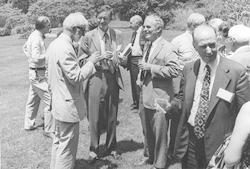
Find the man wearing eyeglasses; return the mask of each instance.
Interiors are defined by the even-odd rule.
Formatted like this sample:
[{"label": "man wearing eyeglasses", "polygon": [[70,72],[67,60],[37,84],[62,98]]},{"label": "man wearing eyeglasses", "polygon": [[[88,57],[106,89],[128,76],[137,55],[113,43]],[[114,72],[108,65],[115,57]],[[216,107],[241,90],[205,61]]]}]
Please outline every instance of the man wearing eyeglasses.
[{"label": "man wearing eyeglasses", "polygon": [[[106,146],[107,149],[104,155],[110,155],[116,159],[121,159],[120,155],[117,153],[116,148],[117,143],[116,140],[116,131],[117,119],[119,96],[119,90],[123,88],[123,83],[121,77],[120,71],[118,65],[118,57],[116,49],[118,45],[114,29],[110,28],[109,24],[111,20],[111,15],[110,11],[102,11],[97,15],[98,26],[97,28],[87,33],[85,37],[81,39],[78,57],[86,62],[91,54],[95,52],[99,52],[104,59],[95,66],[97,72],[91,76],[88,81],[85,81],[87,103],[89,124],[90,134],[90,149],[88,161],[90,163],[94,163],[99,157],[99,144],[100,136],[103,126],[107,127]],[[106,121],[104,125],[101,122]]]},{"label": "man wearing eyeglasses", "polygon": [[88,60],[84,66],[80,67],[77,55],[74,48],[73,42],[78,42],[80,38],[84,35],[88,22],[82,14],[78,12],[79,13],[72,13],[66,17],[63,23],[63,31],[58,38],[55,39],[50,45],[46,54],[48,62],[48,81],[49,87],[52,97],[52,113],[55,120],[55,135],[52,146],[51,161],[50,169],[73,169],[75,164],[79,135],[79,123],[84,117],[86,113],[84,97],[82,87],[82,82],[84,81],[96,72],[94,64],[101,60],[100,53],[95,52],[89,56]]}]

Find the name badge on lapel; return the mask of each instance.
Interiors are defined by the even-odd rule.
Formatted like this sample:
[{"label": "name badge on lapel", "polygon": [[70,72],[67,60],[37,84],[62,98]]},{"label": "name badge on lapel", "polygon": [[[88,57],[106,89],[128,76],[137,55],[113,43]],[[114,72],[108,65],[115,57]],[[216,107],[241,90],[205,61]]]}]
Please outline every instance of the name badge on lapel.
[{"label": "name badge on lapel", "polygon": [[216,96],[219,98],[224,100],[230,103],[231,103],[233,99],[235,94],[228,91],[224,89],[220,88],[218,91]]}]

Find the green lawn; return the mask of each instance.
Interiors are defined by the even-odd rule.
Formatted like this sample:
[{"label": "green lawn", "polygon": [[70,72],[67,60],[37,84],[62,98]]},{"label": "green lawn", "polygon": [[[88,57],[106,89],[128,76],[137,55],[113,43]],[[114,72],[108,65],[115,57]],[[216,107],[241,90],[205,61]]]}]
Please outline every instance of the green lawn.
[{"label": "green lawn", "polygon": [[[16,35],[14,36],[4,37],[0,37],[0,77],[1,81],[0,86],[0,99],[1,121],[1,169],[45,169],[49,168],[50,160],[50,155],[52,140],[43,136],[43,131],[39,130],[28,132],[23,129],[25,107],[27,99],[29,85],[28,74],[28,64],[27,59],[22,50],[22,46],[26,40],[17,38],[20,36]],[[114,169],[112,168],[127,169],[140,168],[147,169],[151,166],[141,167],[134,167],[133,163],[140,160],[143,146],[143,138],[139,116],[130,112],[130,105],[132,101],[130,86],[130,78],[128,72],[122,68],[121,69],[125,85],[125,91],[120,91],[120,99],[118,119],[119,123],[117,130],[118,152],[121,153],[123,159],[120,161],[114,160],[110,157],[106,157],[100,160],[95,165],[88,165],[85,160],[88,156],[89,141],[88,124],[86,119],[80,123],[80,137],[76,163],[75,168],[78,169],[82,168],[91,169]],[[132,30],[127,27],[127,23],[118,24],[116,21],[112,25],[123,32],[124,43],[126,44],[130,41]],[[175,36],[181,33],[177,31],[164,31],[163,35],[167,40],[171,40]],[[105,141],[106,134],[101,135],[101,151],[103,151],[103,145]],[[45,38],[47,47],[54,38]],[[41,111],[39,111],[37,119],[38,123],[41,122]]]}]

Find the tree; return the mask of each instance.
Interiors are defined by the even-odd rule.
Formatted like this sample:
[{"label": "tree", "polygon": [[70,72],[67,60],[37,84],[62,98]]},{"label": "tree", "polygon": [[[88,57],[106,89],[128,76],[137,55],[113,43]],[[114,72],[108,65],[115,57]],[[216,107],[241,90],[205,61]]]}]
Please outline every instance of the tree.
[{"label": "tree", "polygon": [[22,9],[22,13],[23,12],[26,14],[28,11],[30,3],[29,0],[12,0],[12,7],[15,8]]}]

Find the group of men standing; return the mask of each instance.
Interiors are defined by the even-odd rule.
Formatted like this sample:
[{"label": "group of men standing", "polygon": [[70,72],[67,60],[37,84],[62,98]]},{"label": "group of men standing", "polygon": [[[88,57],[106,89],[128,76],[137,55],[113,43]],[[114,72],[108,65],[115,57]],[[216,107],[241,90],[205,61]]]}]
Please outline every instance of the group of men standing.
[{"label": "group of men standing", "polygon": [[[135,165],[144,165],[151,164],[153,169],[165,168],[168,159],[182,165],[183,168],[205,168],[215,151],[223,141],[225,135],[232,131],[235,119],[239,110],[244,103],[250,100],[250,93],[248,77],[245,68],[240,64],[222,57],[217,53],[217,34],[213,27],[204,23],[206,19],[200,14],[192,14],[188,21],[188,30],[180,37],[173,40],[172,44],[161,37],[164,26],[163,20],[158,15],[150,15],[146,17],[144,23],[141,17],[135,14],[130,20],[130,27],[134,30],[131,40],[132,51],[125,66],[130,72],[133,103],[132,101],[131,111],[139,111],[143,128],[143,133],[145,137],[143,155],[147,158]],[[79,123],[86,114],[89,121],[90,145],[88,162],[92,164],[102,156],[110,155],[116,159],[122,159],[117,152],[116,130],[119,98],[119,90],[124,88],[119,67],[119,44],[116,31],[109,26],[111,15],[109,11],[103,11],[97,15],[98,27],[86,33],[88,22],[80,12],[68,15],[63,22],[63,32],[49,46],[45,53],[44,34],[50,30],[50,20],[46,17],[41,17],[37,19],[36,29],[30,36],[23,49],[29,59],[30,79],[31,83],[26,111],[24,128],[28,130],[36,129],[35,119],[41,98],[46,103],[45,132],[52,133],[53,141],[51,159],[51,168],[59,169],[74,168],[79,136]],[[99,155],[99,143],[103,119],[105,115],[106,139],[106,150],[103,155]],[[156,106],[156,99],[163,99],[169,101],[170,108],[166,108],[166,113]],[[171,120],[170,145],[167,132],[170,125],[170,116]],[[47,80],[45,76],[46,64],[47,62]],[[75,43],[79,43],[79,47],[75,47]]]}]

